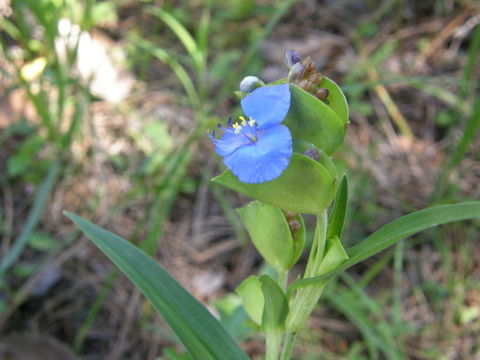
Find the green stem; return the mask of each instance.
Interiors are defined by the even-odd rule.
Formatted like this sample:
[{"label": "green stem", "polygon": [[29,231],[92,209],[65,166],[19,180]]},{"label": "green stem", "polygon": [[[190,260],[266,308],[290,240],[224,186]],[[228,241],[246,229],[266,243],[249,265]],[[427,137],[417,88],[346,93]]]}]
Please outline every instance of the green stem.
[{"label": "green stem", "polygon": [[280,354],[281,342],[281,336],[282,335],[275,331],[268,332],[267,330],[266,337],[266,355],[265,360],[278,360]]},{"label": "green stem", "polygon": [[280,357],[280,360],[290,360],[296,336],[296,334],[291,332],[286,332],[284,339],[283,345],[283,349],[282,353]]},{"label": "green stem", "polygon": [[288,280],[288,271],[278,271],[278,279],[277,281],[281,289],[285,292],[287,288]]},{"label": "green stem", "polygon": [[[326,284],[326,281],[325,284],[299,289],[296,294],[291,305],[286,324],[288,331],[296,332],[302,329],[320,297]],[[327,223],[328,222],[326,210],[317,218],[317,223],[315,233],[309,258],[305,271],[304,278],[308,278],[314,276],[318,276],[323,258],[325,250]]]}]

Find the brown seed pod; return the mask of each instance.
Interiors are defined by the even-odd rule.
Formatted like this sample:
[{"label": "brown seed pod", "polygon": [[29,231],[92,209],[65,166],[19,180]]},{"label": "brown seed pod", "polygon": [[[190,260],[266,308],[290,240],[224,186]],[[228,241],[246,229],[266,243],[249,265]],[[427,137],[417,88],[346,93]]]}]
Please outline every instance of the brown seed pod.
[{"label": "brown seed pod", "polygon": [[304,72],[304,76],[307,77],[311,74],[315,72],[316,68],[316,64],[315,63],[311,58],[312,57],[307,57],[301,62],[305,69]]},{"label": "brown seed pod", "polygon": [[317,72],[310,76],[310,78],[315,85],[319,85],[323,79],[323,75],[321,73]]},{"label": "brown seed pod", "polygon": [[325,88],[320,88],[316,90],[314,94],[319,100],[324,101],[326,100],[329,95],[329,90]]},{"label": "brown seed pod", "polygon": [[284,215],[288,221],[289,220],[294,219],[298,214],[299,213],[292,211],[287,211],[289,210],[285,211],[284,210]]},{"label": "brown seed pod", "polygon": [[304,90],[306,91],[310,91],[309,90],[313,84],[312,83],[312,82],[307,79],[303,79],[298,82],[298,86]]}]

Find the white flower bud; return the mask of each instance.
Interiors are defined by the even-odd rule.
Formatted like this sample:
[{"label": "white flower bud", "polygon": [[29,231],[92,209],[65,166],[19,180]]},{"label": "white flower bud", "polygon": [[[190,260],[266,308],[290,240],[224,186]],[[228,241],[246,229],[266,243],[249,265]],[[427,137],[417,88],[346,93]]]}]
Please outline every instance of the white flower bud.
[{"label": "white flower bud", "polygon": [[265,83],[257,77],[255,76],[246,76],[240,83],[239,87],[240,91],[245,92],[250,92],[254,90],[259,87],[265,86]]}]

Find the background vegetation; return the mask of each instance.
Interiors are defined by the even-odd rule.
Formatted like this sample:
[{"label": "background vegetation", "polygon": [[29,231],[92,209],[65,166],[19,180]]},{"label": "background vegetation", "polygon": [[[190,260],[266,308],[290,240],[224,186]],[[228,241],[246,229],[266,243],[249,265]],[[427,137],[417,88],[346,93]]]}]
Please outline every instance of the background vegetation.
[{"label": "background vegetation", "polygon": [[[184,359],[181,347],[160,318],[132,286],[62,215],[63,210],[74,212],[132,241],[161,262],[179,281],[215,311],[252,358],[260,358],[262,346],[232,290],[249,274],[266,271],[233,210],[247,200],[208,183],[222,167],[204,132],[225,120],[237,105],[232,93],[244,75],[258,75],[267,82],[286,76],[287,68],[282,64],[284,51],[294,49],[315,59],[321,71],[341,85],[351,105],[351,122],[345,144],[334,162],[350,176],[351,201],[345,238],[351,244],[401,214],[432,205],[480,198],[480,95],[480,5],[474,0],[295,1],[209,0],[174,1],[4,0],[0,2],[0,355],[26,360],[29,350],[39,359]],[[422,234],[343,274],[327,290],[299,343],[295,359],[480,359],[480,279],[479,222],[448,225]]]}]

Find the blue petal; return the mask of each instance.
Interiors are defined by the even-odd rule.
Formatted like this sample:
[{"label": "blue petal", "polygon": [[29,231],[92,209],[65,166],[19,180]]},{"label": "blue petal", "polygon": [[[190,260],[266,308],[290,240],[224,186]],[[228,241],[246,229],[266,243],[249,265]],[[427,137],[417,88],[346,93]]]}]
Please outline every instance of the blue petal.
[{"label": "blue petal", "polygon": [[233,130],[227,129],[223,135],[220,139],[216,139],[211,136],[210,137],[215,146],[215,150],[219,156],[226,156],[230,154],[236,150],[240,147],[250,144],[251,140],[241,134],[235,134]]},{"label": "blue petal", "polygon": [[258,129],[265,129],[280,124],[284,119],[288,112],[290,105],[290,96],[289,83],[285,84],[270,86],[266,86],[258,88],[241,100],[241,105],[245,114],[253,119],[259,124]]},{"label": "blue petal", "polygon": [[292,138],[290,132],[286,126],[282,125],[278,125],[262,131],[257,141],[249,145],[243,146],[224,158],[225,165],[244,183],[260,183],[272,180],[280,176],[282,172],[286,169],[290,161],[292,154]]}]

